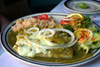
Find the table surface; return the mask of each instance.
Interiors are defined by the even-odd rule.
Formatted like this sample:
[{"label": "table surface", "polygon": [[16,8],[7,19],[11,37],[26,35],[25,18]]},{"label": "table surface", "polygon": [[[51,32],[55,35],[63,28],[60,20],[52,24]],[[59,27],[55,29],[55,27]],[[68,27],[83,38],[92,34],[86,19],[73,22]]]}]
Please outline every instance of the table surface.
[{"label": "table surface", "polygon": [[[12,57],[6,52],[5,52],[1,46],[0,44],[0,67],[37,67],[39,66],[35,66],[24,63]],[[62,1],[54,8],[49,12],[62,13],[69,13],[70,15],[71,12],[64,8],[63,3],[66,1],[64,0]],[[92,61],[82,65],[76,67],[100,67],[100,55],[99,57]],[[96,14],[91,14],[90,17],[97,16],[93,21],[94,22],[99,25],[100,25],[100,18],[99,20],[100,16],[100,13]]]}]

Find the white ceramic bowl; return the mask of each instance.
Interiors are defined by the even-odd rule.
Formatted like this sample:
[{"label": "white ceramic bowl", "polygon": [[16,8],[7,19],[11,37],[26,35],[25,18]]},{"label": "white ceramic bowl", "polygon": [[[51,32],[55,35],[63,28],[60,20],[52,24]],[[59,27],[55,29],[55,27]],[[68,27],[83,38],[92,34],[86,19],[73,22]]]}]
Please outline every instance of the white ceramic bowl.
[{"label": "white ceramic bowl", "polygon": [[[83,0],[79,1],[75,0],[76,1],[72,0],[68,0],[64,2],[63,6],[68,10],[72,12],[75,12],[85,14],[93,14],[100,13],[100,5],[99,1],[87,1],[89,0],[85,1]],[[88,8],[87,9],[83,9],[78,6],[78,4],[81,2],[83,2],[87,4],[88,6]]]}]

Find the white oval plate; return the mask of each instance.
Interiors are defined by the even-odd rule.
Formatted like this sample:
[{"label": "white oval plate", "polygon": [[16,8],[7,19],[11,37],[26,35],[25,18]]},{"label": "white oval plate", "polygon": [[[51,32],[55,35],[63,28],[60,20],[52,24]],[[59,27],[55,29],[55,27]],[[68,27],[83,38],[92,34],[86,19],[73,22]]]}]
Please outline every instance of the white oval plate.
[{"label": "white oval plate", "polygon": [[[15,25],[16,21],[16,20],[12,22],[11,23],[11,24],[9,24],[5,27],[1,33],[1,35],[0,40],[2,45],[5,50],[6,51],[8,51],[6,52],[15,58],[19,60],[32,65],[45,66],[60,66],[58,67],[66,66],[64,67],[69,66],[75,66],[83,64],[93,60],[93,59],[97,58],[100,54],[100,49],[98,49],[93,52],[93,56],[85,60],[77,62],[71,64],[63,63],[58,63],[48,62],[44,62],[35,60],[31,60],[27,58],[21,56],[14,51],[7,42],[8,33],[11,29],[11,26]],[[60,20],[64,18],[69,14],[63,13],[38,13],[40,14],[35,14],[29,15],[18,19],[30,18],[28,17],[38,16],[42,14],[46,14],[50,16],[54,16],[52,17],[58,22],[62,21]],[[14,25],[11,25],[12,23]]]},{"label": "white oval plate", "polygon": [[[71,1],[67,0],[69,1],[65,1],[63,5],[64,5],[65,8],[72,12],[82,13],[83,14],[91,14],[100,13],[100,3],[97,1],[75,1],[77,0],[73,1],[75,0]],[[78,2],[79,3],[82,2],[86,3],[89,7],[87,9],[83,9],[78,6]]]}]

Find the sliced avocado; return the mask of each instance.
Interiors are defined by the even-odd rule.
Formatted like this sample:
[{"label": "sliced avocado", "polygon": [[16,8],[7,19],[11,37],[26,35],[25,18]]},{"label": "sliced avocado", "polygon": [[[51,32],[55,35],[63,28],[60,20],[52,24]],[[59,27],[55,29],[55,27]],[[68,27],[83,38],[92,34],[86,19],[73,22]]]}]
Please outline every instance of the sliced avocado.
[{"label": "sliced avocado", "polygon": [[93,32],[98,32],[98,28],[93,28]]},{"label": "sliced avocado", "polygon": [[100,33],[94,33],[94,37],[96,37],[95,41],[100,41]]},{"label": "sliced avocado", "polygon": [[92,49],[96,49],[100,47],[100,41],[95,41],[97,42],[94,42],[90,45],[88,46]]}]

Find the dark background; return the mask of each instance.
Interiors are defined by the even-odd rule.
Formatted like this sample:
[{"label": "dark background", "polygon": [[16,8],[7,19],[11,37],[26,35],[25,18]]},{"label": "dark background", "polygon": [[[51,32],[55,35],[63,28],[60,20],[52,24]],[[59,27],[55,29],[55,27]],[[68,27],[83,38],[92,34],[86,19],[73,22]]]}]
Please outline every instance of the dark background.
[{"label": "dark background", "polygon": [[0,0],[0,14],[1,14],[11,21],[12,21],[23,16],[36,13],[46,12],[50,12],[50,10],[51,10],[62,0]]}]

